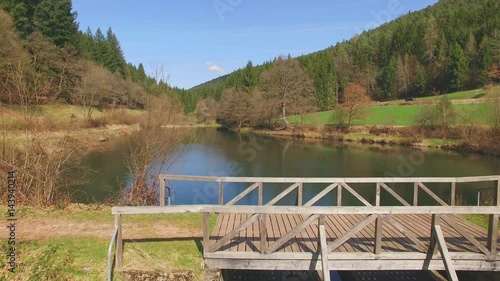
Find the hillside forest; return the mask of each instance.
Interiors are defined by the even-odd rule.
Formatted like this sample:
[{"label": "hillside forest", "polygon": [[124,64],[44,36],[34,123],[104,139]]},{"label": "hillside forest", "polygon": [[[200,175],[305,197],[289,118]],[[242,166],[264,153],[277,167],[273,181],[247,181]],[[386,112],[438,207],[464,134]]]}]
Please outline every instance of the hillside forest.
[{"label": "hillside forest", "polygon": [[[347,41],[341,42],[324,50],[294,58],[284,56],[254,67],[251,61],[244,67],[232,73],[188,90],[175,89],[183,101],[185,112],[196,112],[202,122],[209,117],[223,119],[225,116],[213,116],[212,105],[218,102],[223,106],[227,98],[231,98],[234,92],[238,92],[242,104],[234,105],[240,109],[244,107],[251,108],[252,116],[265,116],[266,120],[281,116],[283,107],[266,86],[266,76],[284,60],[293,68],[298,69],[304,74],[303,81],[308,81],[300,87],[308,93],[306,100],[291,97],[292,105],[300,100],[301,106],[292,106],[287,113],[291,115],[301,114],[305,111],[331,110],[344,102],[344,94],[350,83],[364,88],[371,101],[385,101],[415,97],[434,96],[462,90],[482,88],[493,83],[498,83],[500,77],[500,4],[494,0],[441,0],[436,4],[420,11],[412,12],[375,29],[364,32]],[[278,105],[271,108],[262,105],[268,105],[270,100]],[[258,123],[262,120],[252,120]]]},{"label": "hillside forest", "polygon": [[135,66],[126,62],[118,38],[110,27],[105,32],[99,28],[94,31],[87,29],[85,33],[79,30],[76,12],[72,11],[71,0],[0,0],[0,35],[3,39],[0,43],[0,102],[8,104],[40,104],[63,103],[99,107],[121,106],[131,108],[144,108],[147,93],[152,93],[153,85],[158,85],[155,79],[148,77],[142,64]]}]

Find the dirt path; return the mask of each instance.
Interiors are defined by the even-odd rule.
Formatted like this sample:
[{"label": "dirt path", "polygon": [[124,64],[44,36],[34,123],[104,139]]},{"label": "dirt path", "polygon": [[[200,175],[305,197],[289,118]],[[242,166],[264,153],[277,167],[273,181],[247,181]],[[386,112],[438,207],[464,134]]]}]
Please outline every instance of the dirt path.
[{"label": "dirt path", "polygon": [[[16,222],[16,238],[20,241],[27,241],[41,239],[45,239],[61,237],[84,237],[111,238],[114,227],[113,223],[101,222],[77,222],[66,220],[44,219],[40,220],[24,220]],[[124,239],[160,238],[178,238],[201,237],[201,231],[194,231],[187,229],[181,228],[175,225],[168,225],[164,223],[159,223],[153,226],[147,226],[136,223],[123,223],[123,235]],[[0,227],[0,237],[8,237],[8,227]],[[6,221],[1,219],[0,225],[5,226],[10,224]]]}]

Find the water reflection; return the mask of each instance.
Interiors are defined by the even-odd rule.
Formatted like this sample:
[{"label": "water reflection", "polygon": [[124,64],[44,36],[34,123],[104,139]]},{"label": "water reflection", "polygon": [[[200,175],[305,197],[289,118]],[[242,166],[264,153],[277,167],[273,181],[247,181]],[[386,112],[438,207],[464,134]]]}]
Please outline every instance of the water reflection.
[{"label": "water reflection", "polygon": [[[500,162],[498,158],[473,154],[459,153],[432,149],[424,150],[404,147],[378,146],[311,140],[295,140],[256,136],[249,134],[239,135],[235,133],[207,128],[198,130],[194,143],[187,146],[184,156],[172,166],[168,172],[174,174],[221,176],[290,177],[379,177],[392,176],[415,177],[439,177],[476,176],[500,174]],[[75,187],[86,192],[96,200],[102,200],[113,191],[125,187],[130,179],[124,161],[124,154],[128,146],[127,140],[121,140],[114,145],[113,149],[103,152],[96,152],[89,155],[83,162],[96,172],[90,173],[88,183]],[[213,184],[176,182],[169,182],[174,191],[173,204],[217,203],[217,189]],[[493,183],[483,184],[458,184],[457,191],[465,204],[475,204],[477,199],[477,190],[487,187]],[[230,198],[248,186],[241,184],[231,184],[225,187],[224,198]],[[355,189],[369,201],[373,200],[374,188],[370,186],[354,185]],[[413,192],[407,184],[391,185],[405,199],[410,200]],[[429,186],[442,198],[449,196],[450,186],[445,184],[435,184]],[[278,194],[286,186],[276,185],[269,185],[265,187],[266,198]],[[326,185],[311,185],[305,189],[304,200],[312,197],[315,191]],[[319,205],[335,205],[335,195],[320,200]],[[240,204],[253,204],[257,197],[251,194]],[[296,198],[291,195],[284,199],[282,204],[292,204]],[[425,194],[421,194],[423,202],[434,204]],[[382,204],[395,204],[387,195]],[[346,200],[355,205],[355,200],[346,195]]]}]

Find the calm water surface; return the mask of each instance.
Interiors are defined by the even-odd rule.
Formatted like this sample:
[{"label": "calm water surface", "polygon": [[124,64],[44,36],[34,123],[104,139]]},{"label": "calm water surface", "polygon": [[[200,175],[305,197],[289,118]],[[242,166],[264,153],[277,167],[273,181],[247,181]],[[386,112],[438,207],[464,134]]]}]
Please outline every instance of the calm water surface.
[{"label": "calm water surface", "polygon": [[[494,175],[500,174],[500,159],[476,154],[459,153],[435,149],[427,150],[412,148],[388,146],[378,146],[332,142],[283,139],[249,135],[241,135],[231,132],[208,128],[196,130],[196,140],[184,148],[184,156],[167,172],[172,174],[214,176],[280,177],[448,177]],[[128,140],[124,139],[115,143],[112,150],[91,153],[83,162],[89,169],[86,183],[73,188],[84,192],[76,192],[83,201],[101,201],[114,192],[129,185],[130,179],[125,163],[125,153],[129,145]],[[217,188],[216,184],[171,181],[167,183],[173,190],[172,204],[217,204]],[[482,184],[459,184],[456,189],[462,204],[475,204],[477,200],[477,191],[484,188],[491,187],[492,183]],[[227,184],[224,188],[224,196],[226,203],[249,185],[240,184]],[[355,189],[370,202],[374,200],[374,185],[353,185]],[[264,186],[265,201],[280,193],[287,186],[269,184]],[[449,184],[430,184],[430,188],[446,201],[450,193]],[[410,185],[400,184],[391,186],[407,200],[411,201],[413,189]],[[327,185],[304,185],[304,201],[309,199]],[[337,205],[336,197],[333,193],[319,201],[317,205]],[[242,200],[238,204],[256,204],[257,196],[255,191]],[[361,205],[345,191],[342,204],[347,205]],[[420,193],[420,203],[427,205],[436,205],[426,194]],[[280,204],[295,204],[296,197],[291,194],[282,200]],[[397,203],[389,196],[383,195],[382,204],[392,205]]]}]

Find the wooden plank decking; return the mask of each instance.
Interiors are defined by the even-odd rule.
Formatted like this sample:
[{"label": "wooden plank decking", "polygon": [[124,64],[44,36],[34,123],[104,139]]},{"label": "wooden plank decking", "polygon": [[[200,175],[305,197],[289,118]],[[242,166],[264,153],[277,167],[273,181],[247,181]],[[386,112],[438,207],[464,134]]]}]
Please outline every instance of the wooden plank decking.
[{"label": "wooden plank decking", "polygon": [[[426,267],[430,270],[444,270],[445,267],[440,255],[428,257],[432,225],[432,215],[386,215],[383,220],[384,226],[381,230],[380,254],[374,255],[376,220],[370,223],[328,255],[330,270],[421,270]],[[204,255],[209,266],[231,269],[259,269],[302,270],[321,269],[319,256],[314,254],[319,252],[318,221],[309,224],[306,228],[276,250],[270,255],[261,255],[261,231],[259,221],[257,220],[213,252]],[[485,270],[496,271],[500,270],[500,255],[493,256],[487,254],[487,231],[458,217],[450,215],[441,217],[440,225],[449,251],[457,270]],[[304,215],[294,214],[269,214],[266,218],[266,229],[267,245],[275,242],[294,229],[308,217]],[[368,215],[347,215],[326,215],[324,219],[327,233],[327,243],[330,244],[361,223]],[[214,245],[253,215],[251,214],[220,213],[209,241],[209,245]],[[479,242],[479,247],[466,238],[454,228],[458,227],[468,235]]]},{"label": "wooden plank decking", "polygon": [[[403,253],[420,252],[425,253],[429,247],[431,227],[431,215],[393,215],[392,218],[421,241],[423,245],[417,245],[395,227],[388,223],[383,227],[381,248],[381,252],[399,252]],[[311,253],[318,252],[318,229],[317,222],[313,222],[296,236],[274,252],[297,253]],[[260,252],[260,229],[259,222],[255,221],[247,228],[222,246],[219,250],[233,252]],[[268,242],[274,242],[292,230],[304,220],[305,216],[299,215],[279,215],[270,215],[266,221]],[[335,252],[354,253],[372,253],[375,240],[375,222],[372,223],[341,245]],[[359,224],[367,216],[359,215],[329,215],[324,219],[329,243]],[[233,230],[243,222],[250,218],[250,214],[219,214],[213,233],[210,238],[210,243],[214,244]],[[461,252],[482,254],[482,252],[450,226],[446,223],[442,223],[443,232],[450,252]],[[487,246],[487,231],[462,219],[450,216],[458,225],[465,229],[485,247]]]}]

